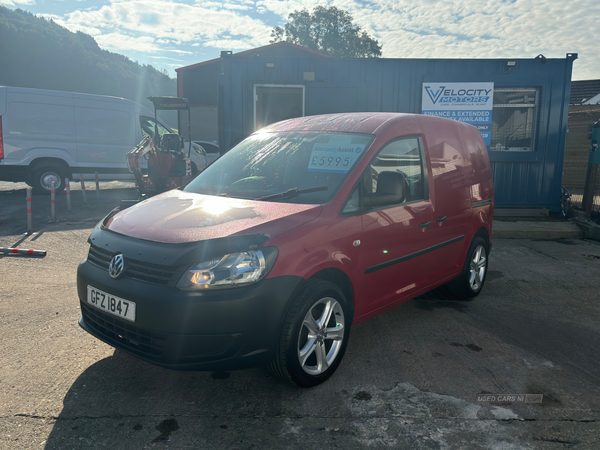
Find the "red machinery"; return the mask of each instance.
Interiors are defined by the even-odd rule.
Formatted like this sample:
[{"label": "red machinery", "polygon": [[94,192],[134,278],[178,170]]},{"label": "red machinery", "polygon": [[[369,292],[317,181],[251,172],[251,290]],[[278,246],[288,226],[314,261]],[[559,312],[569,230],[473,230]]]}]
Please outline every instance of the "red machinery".
[{"label": "red machinery", "polygon": [[[146,136],[142,142],[127,154],[127,160],[130,171],[134,174],[140,196],[143,199],[166,191],[184,186],[193,178],[190,156],[191,148],[191,115],[188,101],[184,98],[170,97],[147,97],[154,104],[155,116],[155,124],[154,137]],[[185,146],[183,138],[179,134],[173,133],[166,133],[161,136],[158,131],[157,110],[188,110],[188,123],[189,145],[187,155],[183,150]],[[148,160],[148,169],[147,176],[143,174],[140,162],[141,156]]]}]

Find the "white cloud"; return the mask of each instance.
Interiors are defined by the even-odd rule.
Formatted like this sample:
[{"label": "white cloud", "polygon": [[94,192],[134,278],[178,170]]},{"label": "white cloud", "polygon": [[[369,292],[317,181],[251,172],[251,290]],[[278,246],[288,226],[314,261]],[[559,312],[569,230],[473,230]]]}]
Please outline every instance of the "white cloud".
[{"label": "white cloud", "polygon": [[599,0],[538,0],[534,2],[527,0],[457,0],[444,2],[432,0],[371,0],[366,3],[350,0],[260,0],[256,4],[281,16],[281,23],[285,23],[290,12],[305,8],[311,10],[318,5],[339,7],[351,13],[355,22],[383,45],[383,57],[393,58],[532,58],[541,53],[547,57],[564,58],[567,53],[579,53],[579,60],[574,63],[574,79],[600,78],[600,59],[598,55],[600,4]]},{"label": "white cloud", "polygon": [[36,1],[34,0],[0,0],[0,5],[9,6],[13,6],[32,5],[36,3]]},{"label": "white cloud", "polygon": [[231,3],[211,2],[197,1],[196,3],[205,7],[209,7],[218,9],[225,8],[223,9],[242,10],[249,10],[253,7],[248,4]]},{"label": "white cloud", "polygon": [[183,60],[169,57],[161,56],[150,56],[149,58],[153,59],[166,60],[181,62],[183,62]]},{"label": "white cloud", "polygon": [[[85,10],[78,10],[61,17],[52,16],[53,20],[73,31],[82,31],[94,36],[102,47],[123,51],[132,50],[151,53],[170,51],[167,47],[182,47],[181,52],[197,47],[220,49],[243,50],[268,44],[272,27],[286,23],[289,13],[305,8],[311,10],[316,6],[335,6],[351,13],[356,23],[383,45],[383,57],[392,58],[532,58],[541,53],[550,58],[564,58],[567,52],[579,53],[579,60],[574,63],[574,79],[600,78],[600,60],[597,49],[600,38],[600,1],[596,0],[480,0],[457,0],[449,1],[427,0],[256,0],[197,1],[193,4],[183,3],[189,0],[109,0],[103,6]],[[0,0],[4,4],[31,3],[36,0]],[[272,13],[280,19],[274,21]]]},{"label": "white cloud", "polygon": [[270,27],[260,21],[230,10],[224,9],[217,10],[201,5],[191,5],[161,0],[136,0],[124,2],[113,0],[108,4],[96,10],[84,11],[78,10],[66,15],[64,19],[64,26],[70,29],[76,29],[94,26],[101,29],[103,33],[117,29],[122,33],[129,31],[159,39],[172,39],[184,43],[207,39],[218,39],[222,36],[231,34],[243,35],[251,46],[263,45],[268,42]]},{"label": "white cloud", "polygon": [[208,47],[213,47],[218,49],[227,50],[237,50],[248,49],[252,48],[252,45],[249,45],[249,42],[244,40],[228,39],[223,39],[219,40],[214,40],[206,41],[204,45]]},{"label": "white cloud", "polygon": [[97,35],[101,33],[101,29],[94,27],[90,27],[83,25],[67,26],[67,24],[62,16],[51,14],[37,14],[37,16],[46,18],[47,19],[52,19],[56,23],[68,29],[73,32],[81,31],[82,32],[93,36]]},{"label": "white cloud", "polygon": [[114,33],[103,34],[96,36],[95,39],[101,47],[111,50],[132,50],[142,52],[153,53],[163,49],[156,44],[154,38],[147,36],[135,37],[129,36],[119,32],[112,32]]}]

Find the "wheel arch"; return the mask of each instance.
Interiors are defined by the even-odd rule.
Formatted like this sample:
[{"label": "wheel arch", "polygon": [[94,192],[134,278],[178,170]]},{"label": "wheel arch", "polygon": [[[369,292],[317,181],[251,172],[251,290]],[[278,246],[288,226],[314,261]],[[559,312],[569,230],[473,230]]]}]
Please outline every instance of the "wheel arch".
[{"label": "wheel arch", "polygon": [[348,275],[340,269],[334,268],[327,268],[319,271],[312,275],[308,280],[309,281],[317,279],[331,282],[339,287],[342,291],[348,302],[348,306],[350,307],[352,316],[351,320],[353,319],[355,307],[354,306],[354,289],[351,281]]},{"label": "wheel arch", "polygon": [[487,242],[489,247],[490,242],[490,238],[489,233],[486,227],[482,226],[473,234],[473,239],[477,237],[481,237]]},{"label": "wheel arch", "polygon": [[59,167],[71,176],[73,169],[68,162],[61,158],[55,157],[38,157],[30,162],[29,167],[30,172],[34,171],[45,165],[55,166]]}]

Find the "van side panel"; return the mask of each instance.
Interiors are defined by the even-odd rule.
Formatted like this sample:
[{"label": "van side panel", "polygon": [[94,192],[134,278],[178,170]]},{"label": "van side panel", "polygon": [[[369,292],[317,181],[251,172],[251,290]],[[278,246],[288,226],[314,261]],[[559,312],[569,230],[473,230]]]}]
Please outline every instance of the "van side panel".
[{"label": "van side panel", "polygon": [[469,234],[471,214],[472,215],[470,189],[473,177],[473,168],[470,158],[466,157],[457,122],[430,116],[419,116],[419,121],[424,134],[423,139],[431,162],[432,178],[430,185],[430,194],[433,205],[433,218],[431,227],[426,232],[432,234],[435,238],[435,243],[439,244],[463,237],[460,241],[444,247],[436,251],[440,265],[439,270],[430,274],[429,280],[433,282],[447,276],[456,274],[462,267],[465,255],[471,239]]},{"label": "van side panel", "polygon": [[471,160],[474,171],[473,182],[471,188],[471,200],[473,203],[489,199],[493,199],[493,183],[491,166],[486,146],[479,132],[475,127],[469,126],[461,126],[460,132],[462,137],[465,150]]},{"label": "van side panel", "polygon": [[5,164],[28,165],[38,156],[55,157],[69,163],[76,161],[76,142],[72,94],[68,93],[27,93],[9,89],[7,95],[7,108],[3,119]]},{"label": "van side panel", "polygon": [[114,98],[98,99],[93,99],[86,96],[75,95],[74,102],[76,132],[77,136],[77,157],[79,166],[93,170],[97,168],[111,171],[120,170],[127,173],[126,153],[131,150],[136,139],[134,121],[136,117],[133,103]]},{"label": "van side panel", "polygon": [[471,225],[471,233],[476,233],[479,228],[483,227],[487,229],[489,239],[490,238],[492,229],[494,202],[493,175],[487,149],[479,131],[475,127],[461,124],[460,130],[463,142],[464,148],[472,162],[474,172],[472,184],[470,188],[471,200],[471,205],[473,209],[473,217]]}]

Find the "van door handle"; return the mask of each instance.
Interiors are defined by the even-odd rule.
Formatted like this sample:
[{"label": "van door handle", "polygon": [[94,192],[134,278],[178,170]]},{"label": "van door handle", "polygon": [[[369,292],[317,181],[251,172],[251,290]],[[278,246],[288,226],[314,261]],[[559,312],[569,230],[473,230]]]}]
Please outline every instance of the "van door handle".
[{"label": "van door handle", "polygon": [[419,228],[424,228],[428,227],[431,223],[431,221],[427,221],[429,222],[426,222],[419,224]]},{"label": "van door handle", "polygon": [[440,217],[436,219],[436,222],[439,222],[437,223],[445,221],[447,218],[447,216],[442,216],[444,217]]}]

